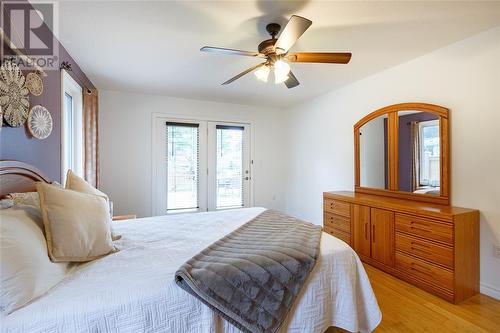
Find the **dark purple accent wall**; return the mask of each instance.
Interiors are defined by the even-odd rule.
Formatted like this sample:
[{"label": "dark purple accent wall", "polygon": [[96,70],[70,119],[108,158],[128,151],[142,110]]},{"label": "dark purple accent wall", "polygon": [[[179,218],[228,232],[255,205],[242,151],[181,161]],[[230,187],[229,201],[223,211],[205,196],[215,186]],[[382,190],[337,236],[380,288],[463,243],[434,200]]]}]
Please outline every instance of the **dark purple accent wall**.
[{"label": "dark purple accent wall", "polygon": [[[38,104],[47,108],[51,114],[53,121],[53,129],[51,134],[48,138],[41,140],[31,137],[26,125],[16,128],[9,127],[5,123],[0,132],[0,159],[10,159],[19,160],[31,164],[38,168],[48,176],[51,180],[60,181],[61,175],[61,70],[46,70],[47,76],[43,77],[44,89],[43,94],[37,97],[30,94],[30,107]],[[72,70],[68,73],[84,88],[96,88],[62,45],[57,41],[59,44],[59,59],[61,64],[64,60],[71,64]],[[2,42],[3,51],[7,54],[12,54],[12,51]],[[51,34],[50,30],[46,31]]]},{"label": "dark purple accent wall", "polygon": [[420,112],[399,117],[399,136],[398,140],[399,168],[399,191],[411,192],[412,182],[412,151],[411,128],[411,122],[416,121],[424,121],[435,120],[439,118],[437,115],[427,112]]}]

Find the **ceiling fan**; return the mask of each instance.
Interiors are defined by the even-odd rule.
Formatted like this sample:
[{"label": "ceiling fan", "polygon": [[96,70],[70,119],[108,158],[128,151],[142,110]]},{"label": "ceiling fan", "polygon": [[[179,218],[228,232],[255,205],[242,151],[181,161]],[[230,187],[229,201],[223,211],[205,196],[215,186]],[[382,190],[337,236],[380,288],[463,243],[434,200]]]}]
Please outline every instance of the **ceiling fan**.
[{"label": "ceiling fan", "polygon": [[258,45],[258,52],[245,51],[241,50],[206,46],[202,47],[200,51],[255,57],[265,59],[265,61],[244,71],[221,84],[224,85],[231,83],[245,75],[255,71],[256,79],[267,82],[271,70],[274,70],[275,84],[284,83],[289,89],[298,86],[299,82],[290,69],[289,62],[318,63],[330,63],[347,64],[351,58],[352,53],[289,53],[290,49],[300,37],[311,25],[312,21],[293,14],[277,39],[276,37],[281,29],[280,25],[276,23],[271,23],[266,26],[267,32],[271,35],[271,39],[265,40]]}]

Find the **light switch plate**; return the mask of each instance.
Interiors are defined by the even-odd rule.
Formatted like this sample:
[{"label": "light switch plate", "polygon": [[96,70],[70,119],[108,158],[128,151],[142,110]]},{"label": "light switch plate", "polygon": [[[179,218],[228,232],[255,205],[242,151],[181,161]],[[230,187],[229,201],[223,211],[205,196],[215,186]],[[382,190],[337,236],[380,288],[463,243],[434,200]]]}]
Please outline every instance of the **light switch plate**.
[{"label": "light switch plate", "polygon": [[494,255],[495,257],[500,258],[500,245],[494,245]]}]

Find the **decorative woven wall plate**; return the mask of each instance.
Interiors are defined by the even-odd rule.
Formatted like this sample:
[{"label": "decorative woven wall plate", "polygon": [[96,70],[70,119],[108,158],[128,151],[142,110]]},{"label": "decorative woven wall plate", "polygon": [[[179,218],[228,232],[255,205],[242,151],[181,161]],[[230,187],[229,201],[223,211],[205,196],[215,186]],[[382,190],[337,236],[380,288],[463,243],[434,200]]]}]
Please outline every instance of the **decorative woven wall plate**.
[{"label": "decorative woven wall plate", "polygon": [[12,127],[18,127],[24,124],[28,116],[29,106],[29,91],[25,84],[25,78],[18,66],[16,64],[9,61],[5,61],[0,68],[0,105],[3,109],[5,121]]},{"label": "decorative woven wall plate", "polygon": [[26,75],[26,87],[29,89],[30,93],[36,96],[40,96],[43,92],[43,81],[41,77],[35,72],[31,72]]},{"label": "decorative woven wall plate", "polygon": [[40,105],[35,105],[29,113],[28,122],[28,127],[30,132],[35,138],[40,139],[44,139],[48,137],[51,133],[53,126],[52,118],[49,111],[44,107]]}]

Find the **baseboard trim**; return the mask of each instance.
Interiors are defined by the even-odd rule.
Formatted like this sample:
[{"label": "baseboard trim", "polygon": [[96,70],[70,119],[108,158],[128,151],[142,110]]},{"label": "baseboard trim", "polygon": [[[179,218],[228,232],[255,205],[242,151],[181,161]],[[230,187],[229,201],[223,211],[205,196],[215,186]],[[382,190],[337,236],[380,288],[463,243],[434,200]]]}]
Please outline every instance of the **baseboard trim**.
[{"label": "baseboard trim", "polygon": [[500,300],[500,290],[487,284],[481,283],[480,286],[480,293],[494,298],[498,300]]}]

